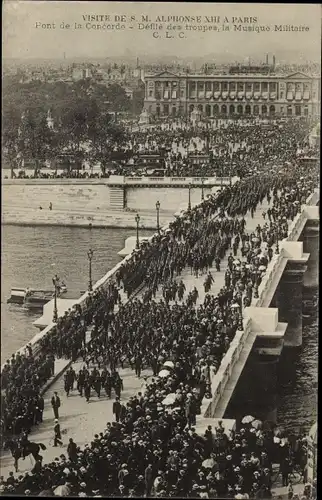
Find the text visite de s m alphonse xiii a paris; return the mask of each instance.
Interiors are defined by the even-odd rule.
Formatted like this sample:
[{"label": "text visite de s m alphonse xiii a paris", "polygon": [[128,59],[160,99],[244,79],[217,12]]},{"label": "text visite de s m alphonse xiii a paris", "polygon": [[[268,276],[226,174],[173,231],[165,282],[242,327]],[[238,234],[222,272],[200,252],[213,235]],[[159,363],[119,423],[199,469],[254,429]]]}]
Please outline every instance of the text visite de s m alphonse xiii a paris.
[{"label": "text visite de s m alphonse xiii a paris", "polygon": [[103,14],[83,14],[80,19],[68,23],[63,20],[59,23],[55,22],[47,22],[35,21],[34,28],[41,30],[61,30],[105,32],[130,30],[150,33],[153,38],[187,38],[190,34],[197,33],[223,33],[227,32],[246,33],[257,33],[280,32],[301,33],[310,31],[309,25],[279,24],[278,21],[274,24],[268,24],[262,23],[258,16],[240,17],[236,16],[196,15],[198,16],[184,15],[160,15],[153,17],[143,14],[139,16],[135,15]]}]

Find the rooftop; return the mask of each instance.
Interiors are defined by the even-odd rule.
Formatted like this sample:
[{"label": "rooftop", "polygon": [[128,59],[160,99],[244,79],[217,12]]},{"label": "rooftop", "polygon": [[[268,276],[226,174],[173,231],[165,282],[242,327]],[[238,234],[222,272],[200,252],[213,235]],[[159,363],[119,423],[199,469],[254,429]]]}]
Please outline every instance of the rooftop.
[{"label": "rooftop", "polygon": [[309,74],[298,71],[290,73],[281,72],[263,73],[251,73],[253,72],[245,73],[246,72],[238,73],[230,73],[227,71],[208,73],[203,73],[199,72],[193,73],[173,73],[169,71],[163,71],[165,72],[153,73],[149,73],[145,75],[145,78],[162,77],[187,77],[191,78],[192,77],[201,78],[224,77],[228,79],[243,78],[288,78],[293,76],[298,75],[298,78],[317,78],[320,77],[314,74]]}]

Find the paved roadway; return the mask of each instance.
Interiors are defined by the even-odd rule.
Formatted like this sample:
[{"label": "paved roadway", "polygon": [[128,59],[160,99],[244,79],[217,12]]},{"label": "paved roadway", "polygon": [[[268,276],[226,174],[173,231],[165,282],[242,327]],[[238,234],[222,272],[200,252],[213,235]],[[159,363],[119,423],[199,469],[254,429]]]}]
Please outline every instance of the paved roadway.
[{"label": "paved roadway", "polygon": [[[189,268],[185,268],[182,272],[182,274],[176,278],[177,282],[181,279],[184,281],[186,288],[184,299],[185,299],[190,291],[195,287],[197,288],[199,294],[197,304],[203,303],[206,294],[204,288],[204,283],[206,274],[199,274],[199,277],[192,275]],[[211,267],[210,270],[215,281],[212,285],[210,293],[213,295],[217,295],[221,288],[225,287],[225,274],[228,264],[228,257],[231,251],[228,251],[220,263],[221,271],[217,272],[215,267]],[[262,204],[259,204],[252,219],[249,212],[246,217],[246,231],[250,233],[254,231],[258,224],[263,225],[265,221],[262,215],[263,211],[267,212],[269,205],[265,197]],[[163,298],[162,293],[162,287],[160,286],[156,296],[155,300],[159,300]],[[239,247],[236,258],[242,258]],[[138,296],[142,297],[144,291]]]},{"label": "paved roadway", "polygon": [[[70,437],[81,447],[90,442],[95,434],[103,431],[107,422],[115,421],[112,412],[112,406],[114,399],[114,392],[109,400],[103,390],[100,400],[94,391],[88,404],[84,397],[80,397],[76,388],[67,398],[64,389],[64,384],[63,377],[60,377],[45,395],[45,409],[43,415],[43,423],[33,429],[28,440],[38,443],[44,443],[48,450],[41,452],[45,464],[52,461],[61,454],[66,452],[68,441]],[[143,370],[141,380],[134,376],[131,369],[128,368],[119,370],[121,377],[123,378],[124,390],[121,395],[121,401],[125,402],[134,394],[144,389],[144,381],[143,376],[147,376],[153,373],[149,370]],[[58,447],[53,447],[53,439],[54,416],[50,401],[54,391],[57,391],[61,401],[61,407],[59,413],[59,421],[63,432],[62,439],[64,444],[62,448]],[[1,453],[1,475],[7,477],[10,471],[14,471],[13,459],[8,451]],[[24,460],[19,460],[19,470],[18,475],[26,471],[30,471],[34,462],[33,458],[28,457]],[[77,373],[83,364],[83,363],[79,361],[73,364],[73,367]]]},{"label": "paved roadway", "polygon": [[[34,442],[46,444],[47,450],[43,452],[44,463],[50,462],[62,453],[66,452],[68,438],[72,437],[77,444],[83,446],[91,441],[95,433],[102,432],[107,422],[114,420],[112,412],[112,404],[115,398],[108,399],[103,391],[100,401],[96,395],[91,397],[90,403],[86,403],[85,398],[80,397],[75,389],[67,399],[64,389],[63,377],[60,377],[45,395],[45,408],[43,416],[44,422],[33,429],[29,439]],[[62,448],[54,448],[52,440],[53,435],[54,417],[50,402],[53,392],[57,391],[61,399],[60,420],[61,428],[64,432],[63,437],[64,444]],[[136,377],[130,368],[120,369],[120,374],[123,379],[124,389],[121,400],[126,402],[131,396],[144,388],[144,380]],[[181,277],[186,285],[186,295],[195,285],[199,292],[198,304],[203,301],[205,295],[203,283],[206,275],[202,275],[197,278],[191,275],[189,269],[185,269]],[[228,252],[221,264],[221,272],[217,273],[214,268],[210,269],[216,282],[212,285],[211,294],[217,294],[224,285],[224,276],[227,265]],[[252,232],[259,223],[264,224],[262,212],[268,208],[267,199],[258,207],[253,218],[247,217],[246,230]],[[1,452],[1,475],[8,476],[9,471],[13,471],[13,460],[9,452]],[[27,457],[25,461],[19,460],[19,471],[30,471],[32,467],[31,459]],[[72,365],[77,373],[83,363],[79,361]],[[143,370],[142,376],[152,376],[151,370]],[[126,295],[121,291],[122,302],[126,302]],[[158,301],[162,296],[161,286],[157,296]],[[56,363],[63,363],[62,360]]]}]

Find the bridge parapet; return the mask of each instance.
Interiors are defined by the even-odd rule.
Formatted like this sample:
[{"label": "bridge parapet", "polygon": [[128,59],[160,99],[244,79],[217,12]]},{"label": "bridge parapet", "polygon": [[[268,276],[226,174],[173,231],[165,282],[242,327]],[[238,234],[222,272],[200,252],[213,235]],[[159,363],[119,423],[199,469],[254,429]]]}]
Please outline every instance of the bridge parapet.
[{"label": "bridge parapet", "polygon": [[288,241],[297,241],[299,238],[306,224],[307,220],[319,220],[319,208],[317,205],[320,199],[320,189],[315,189],[313,193],[306,199],[306,204],[301,206],[301,211],[294,219],[289,229],[289,233],[286,239]]},{"label": "bridge parapet", "polygon": [[242,363],[241,354],[245,346],[251,335],[251,319],[245,321],[244,330],[242,331],[237,331],[234,338],[231,343],[229,348],[222,360],[220,367],[216,374],[212,373],[211,376],[212,400],[204,398],[202,404],[201,412],[206,417],[213,417],[219,403],[222,399],[228,383],[232,381],[233,371],[237,370],[236,369],[237,362],[240,366],[238,367],[241,373],[245,363]]}]

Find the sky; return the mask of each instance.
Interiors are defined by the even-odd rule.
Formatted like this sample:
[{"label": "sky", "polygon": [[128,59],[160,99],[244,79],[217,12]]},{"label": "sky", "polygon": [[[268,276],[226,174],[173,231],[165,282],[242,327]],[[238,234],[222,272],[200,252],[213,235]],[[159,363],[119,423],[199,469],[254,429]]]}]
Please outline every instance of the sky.
[{"label": "sky", "polygon": [[[105,2],[27,1],[3,0],[3,28],[2,33],[3,57],[24,59],[37,58],[63,58],[64,52],[67,59],[75,57],[94,58],[129,55],[134,56],[163,56],[194,57],[211,55],[229,59],[252,58],[263,60],[266,53],[275,54],[277,59],[284,60],[290,57],[293,62],[305,60],[319,60],[321,41],[321,7],[316,4],[246,4],[159,2]],[[290,25],[304,27],[304,31],[293,32],[287,31],[275,31],[275,25]],[[109,16],[109,20],[93,21],[88,22],[84,17],[89,15]],[[198,16],[201,18],[187,21],[182,19],[168,21],[168,16]],[[144,21],[141,16],[148,16],[150,22]],[[241,27],[246,27],[252,31],[243,31]],[[164,16],[158,22],[157,16]],[[102,29],[94,29],[99,24]],[[119,16],[126,16],[122,21]]]}]

